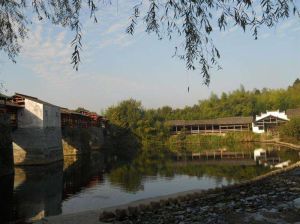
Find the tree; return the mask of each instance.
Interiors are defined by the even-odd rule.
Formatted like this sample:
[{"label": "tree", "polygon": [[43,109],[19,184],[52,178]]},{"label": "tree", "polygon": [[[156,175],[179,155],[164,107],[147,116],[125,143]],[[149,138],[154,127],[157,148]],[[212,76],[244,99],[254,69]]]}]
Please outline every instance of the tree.
[{"label": "tree", "polygon": [[293,86],[294,87],[300,84],[300,79],[298,78],[294,81]]},{"label": "tree", "polygon": [[[133,6],[133,12],[130,18],[130,24],[125,32],[133,34],[137,23],[141,20],[145,23],[147,33],[155,33],[159,39],[166,37],[170,39],[180,37],[182,37],[182,43],[175,47],[175,55],[181,59],[185,60],[187,69],[192,70],[196,70],[198,64],[205,84],[209,84],[210,76],[209,70],[214,66],[219,67],[218,62],[220,55],[212,40],[211,35],[216,26],[221,31],[226,30],[232,24],[241,28],[242,30],[251,29],[255,39],[257,39],[260,27],[272,27],[282,20],[294,15],[300,16],[295,0],[260,0],[256,1],[250,0],[167,0],[163,1],[155,0],[136,0]],[[21,49],[21,42],[26,36],[31,17],[27,16],[33,11],[35,16],[40,20],[46,19],[52,23],[58,25],[71,29],[74,33],[74,38],[71,44],[74,49],[70,60],[77,71],[80,61],[80,55],[82,35],[81,29],[82,27],[80,16],[88,8],[90,16],[97,23],[96,12],[98,8],[105,7],[110,0],[65,0],[0,0],[0,50],[4,51],[13,62]]]}]

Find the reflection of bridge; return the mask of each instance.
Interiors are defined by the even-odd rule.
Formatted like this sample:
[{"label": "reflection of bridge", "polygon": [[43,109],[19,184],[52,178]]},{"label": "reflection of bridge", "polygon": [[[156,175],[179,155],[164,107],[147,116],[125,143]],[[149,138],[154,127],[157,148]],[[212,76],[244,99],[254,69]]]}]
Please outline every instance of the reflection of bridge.
[{"label": "reflection of bridge", "polygon": [[253,151],[228,151],[223,149],[219,150],[212,150],[194,153],[177,153],[175,156],[178,161],[182,160],[199,161],[205,162],[210,161],[216,161],[217,164],[219,160],[220,161],[229,161],[230,164],[232,160],[240,161],[240,164],[255,164],[273,167],[277,168],[281,168],[290,164],[291,160],[283,161],[278,154],[278,150],[267,150],[260,148]]},{"label": "reflection of bridge", "polygon": [[186,158],[193,160],[197,159],[212,160],[233,159],[252,159],[253,157],[252,152],[243,152],[245,151],[238,152],[234,152],[219,150],[215,150],[217,151],[207,151],[195,153],[178,154],[176,155],[177,159]]},{"label": "reflection of bridge", "polygon": [[0,223],[5,223],[13,221],[18,221],[23,222],[27,220],[32,221],[41,219],[45,216],[62,214],[62,202],[72,195],[76,194],[86,188],[89,188],[104,181],[100,171],[102,171],[104,163],[101,160],[101,156],[96,159],[91,158],[79,159],[71,159],[75,157],[67,157],[65,165],[61,162],[43,166],[29,166],[19,167],[15,169],[15,175],[2,178],[0,178],[0,210],[4,212],[0,212]]}]

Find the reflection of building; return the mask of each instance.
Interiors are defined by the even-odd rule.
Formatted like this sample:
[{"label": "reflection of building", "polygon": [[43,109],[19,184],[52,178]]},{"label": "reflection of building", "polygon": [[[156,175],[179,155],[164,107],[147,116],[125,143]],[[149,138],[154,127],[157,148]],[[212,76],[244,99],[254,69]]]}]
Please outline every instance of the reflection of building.
[{"label": "reflection of building", "polygon": [[253,132],[258,133],[271,132],[277,129],[279,125],[280,125],[287,122],[289,120],[285,112],[280,112],[279,110],[277,111],[268,111],[265,113],[260,114],[262,115],[256,116],[254,123],[253,121],[253,123],[252,128]]},{"label": "reflection of building", "polygon": [[289,160],[281,161],[281,159],[279,155],[278,156],[278,151],[273,149],[271,150],[270,151],[265,149],[260,148],[254,150],[254,159],[258,164],[271,167],[272,168],[282,168],[287,166],[292,162]]},{"label": "reflection of building", "polygon": [[33,221],[38,220],[46,216],[57,215],[61,214],[63,185],[63,178],[62,163],[56,163],[46,166],[29,166],[19,167],[15,169],[15,175],[7,176],[0,178],[0,223],[25,223],[25,221]]},{"label": "reflection of building", "polygon": [[266,150],[265,149],[259,148],[260,149],[255,149],[254,152],[254,160],[256,161],[262,157],[266,158]]},{"label": "reflection of building", "polygon": [[14,219],[14,215],[13,204],[14,202],[13,197],[13,193],[14,179],[13,175],[7,175],[5,176],[0,178],[0,223],[11,223],[10,221]]}]

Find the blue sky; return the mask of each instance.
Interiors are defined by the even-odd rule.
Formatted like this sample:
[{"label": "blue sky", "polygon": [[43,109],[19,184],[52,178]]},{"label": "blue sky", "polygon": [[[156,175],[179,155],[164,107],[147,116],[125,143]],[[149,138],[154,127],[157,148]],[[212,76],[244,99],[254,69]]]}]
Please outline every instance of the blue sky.
[{"label": "blue sky", "polygon": [[[131,10],[131,5],[119,1],[119,7],[112,5],[99,12],[100,20],[99,24],[94,24],[87,19],[83,19],[84,31],[82,63],[78,72],[74,71],[70,63],[72,33],[67,30],[44,23],[34,21],[28,39],[24,42],[22,51],[17,60],[17,65],[10,62],[5,55],[1,52],[0,65],[0,80],[4,82],[9,94],[17,92],[35,96],[60,106],[71,108],[82,106],[88,109],[99,112],[107,107],[124,99],[133,98],[141,101],[146,108],[154,108],[165,105],[176,107],[182,107],[195,104],[199,100],[207,98],[213,92],[218,94],[236,89],[242,84],[248,89],[259,88],[285,88],[293,82],[296,78],[300,78],[300,18],[293,17],[270,29],[261,29],[259,40],[255,40],[251,35],[233,27],[224,33],[216,31],[213,35],[213,39],[221,54],[220,64],[223,70],[211,70],[211,82],[209,87],[202,84],[202,78],[198,72],[188,72],[185,68],[184,62],[172,57],[174,50],[174,44],[166,40],[159,41],[156,37],[143,32],[144,27],[140,24],[134,36],[126,35],[125,30]],[[190,86],[190,93],[187,92],[187,86]]]}]

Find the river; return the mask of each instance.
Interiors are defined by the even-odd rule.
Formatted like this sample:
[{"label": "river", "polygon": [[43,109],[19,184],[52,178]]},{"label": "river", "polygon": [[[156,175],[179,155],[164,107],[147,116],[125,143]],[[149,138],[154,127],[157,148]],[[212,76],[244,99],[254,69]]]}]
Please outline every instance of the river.
[{"label": "river", "polygon": [[[299,152],[290,149],[273,145],[248,145],[244,148],[240,148],[238,152],[244,152],[246,156],[242,158],[220,158],[193,159],[186,157],[177,158],[159,150],[143,151],[129,161],[120,161],[116,158],[107,159],[104,154],[95,152],[88,156],[71,156],[65,157],[64,161],[46,166],[36,166],[16,167],[14,175],[5,177],[0,179],[0,223],[30,221],[38,220],[44,217],[62,214],[66,214],[118,205],[142,199],[196,189],[208,189],[231,184],[246,180],[270,171],[276,164],[287,161],[291,163],[299,161]],[[226,152],[236,151],[236,149],[222,148]]]}]

